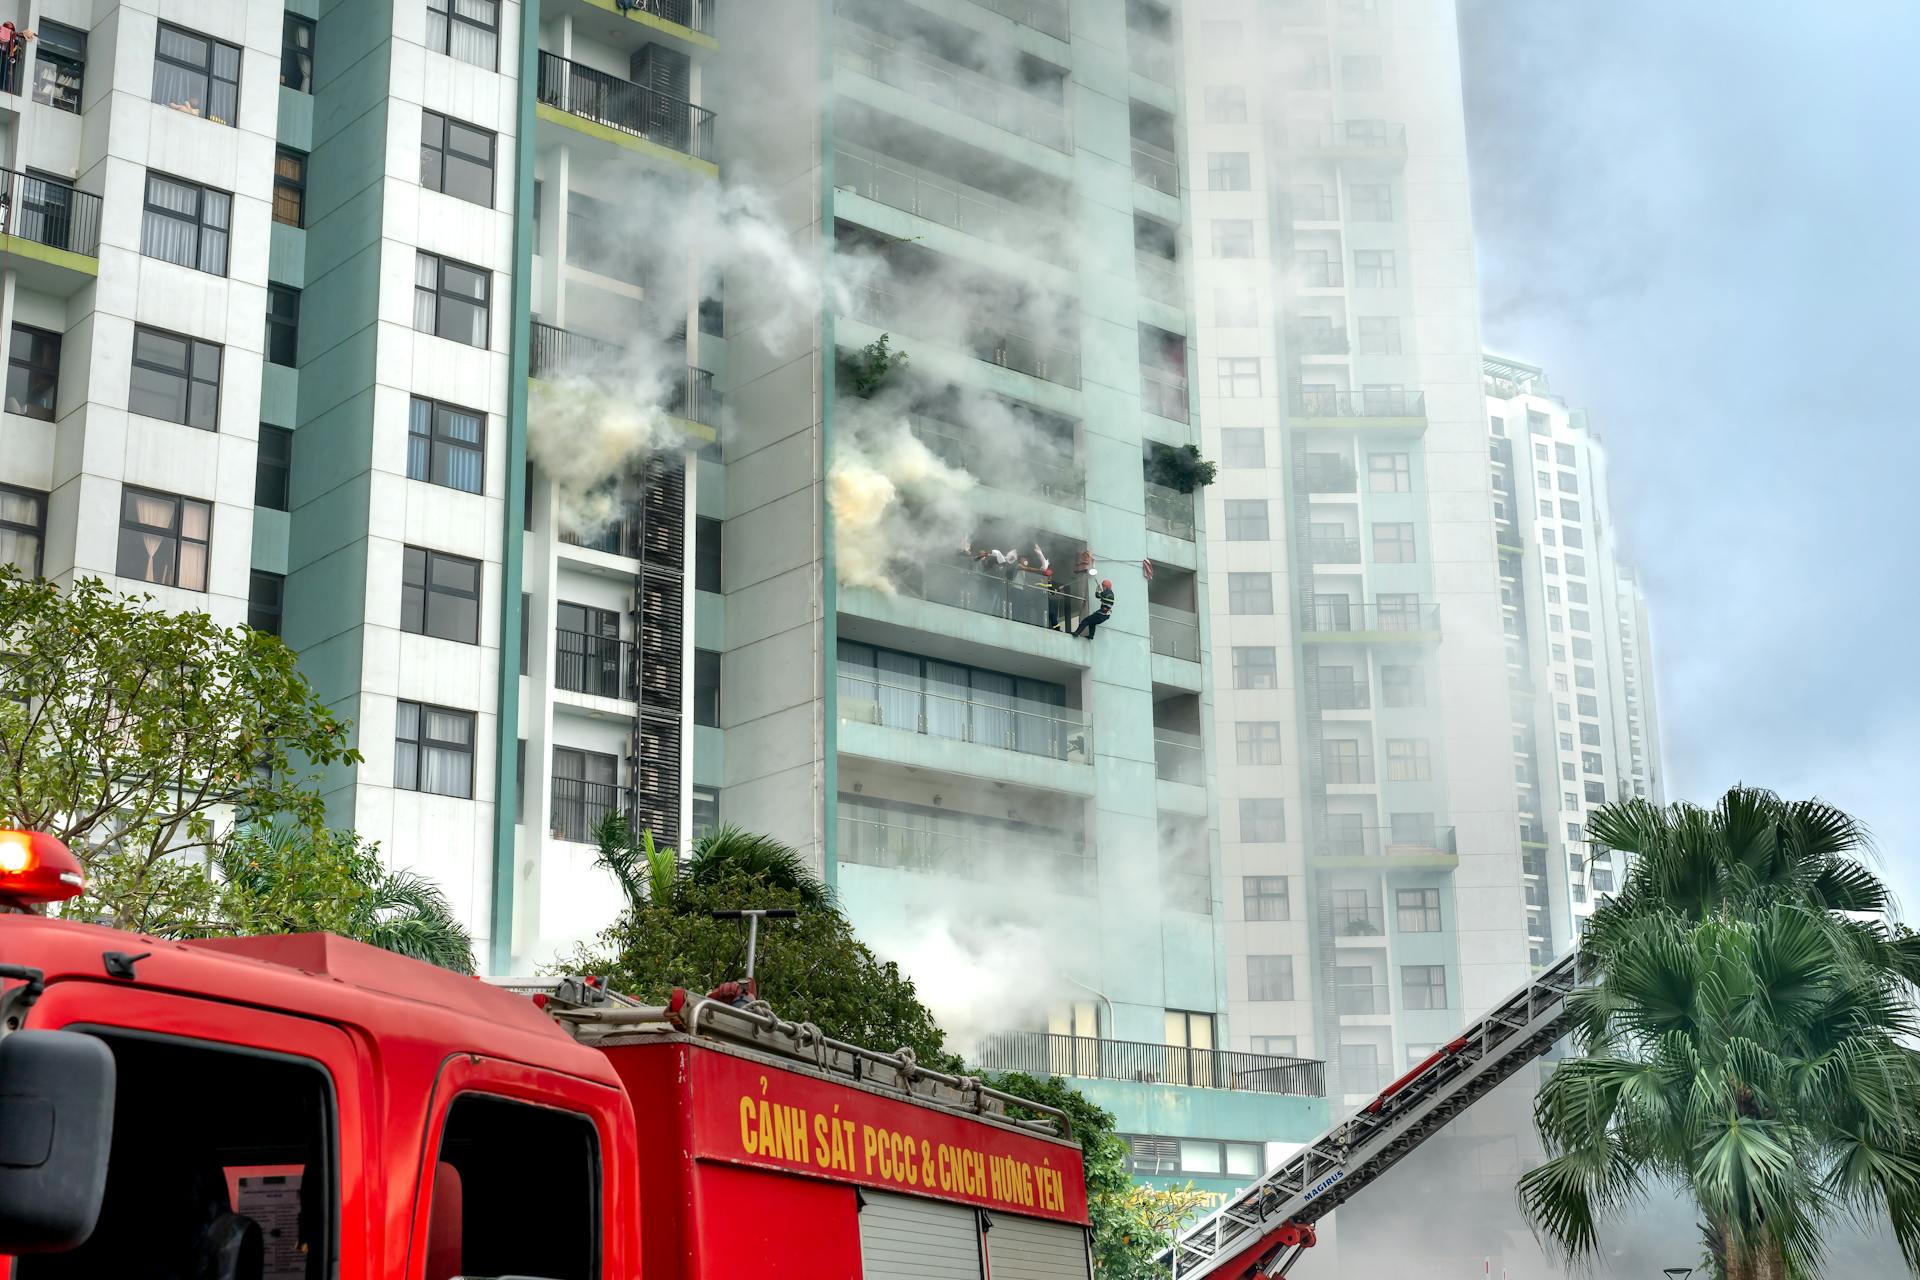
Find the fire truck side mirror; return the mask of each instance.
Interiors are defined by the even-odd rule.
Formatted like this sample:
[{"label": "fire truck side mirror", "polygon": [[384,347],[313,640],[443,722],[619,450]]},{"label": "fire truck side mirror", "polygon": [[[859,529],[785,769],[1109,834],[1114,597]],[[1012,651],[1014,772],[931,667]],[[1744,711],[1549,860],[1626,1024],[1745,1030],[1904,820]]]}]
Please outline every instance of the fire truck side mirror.
[{"label": "fire truck side mirror", "polygon": [[116,1080],[114,1056],[100,1039],[79,1032],[22,1030],[0,1038],[0,1255],[62,1252],[79,1247],[92,1232],[102,1206],[109,1160]]}]

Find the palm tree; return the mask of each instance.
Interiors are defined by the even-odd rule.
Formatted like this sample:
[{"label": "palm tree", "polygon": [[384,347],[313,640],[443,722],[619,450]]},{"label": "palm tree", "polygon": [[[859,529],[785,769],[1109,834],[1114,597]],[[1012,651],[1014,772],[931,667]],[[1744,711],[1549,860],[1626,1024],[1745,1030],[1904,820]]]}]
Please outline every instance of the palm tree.
[{"label": "palm tree", "polygon": [[435,882],[415,872],[381,869],[368,886],[368,892],[355,904],[355,925],[349,936],[372,945],[466,975],[475,972],[471,934],[460,922],[445,893]]},{"label": "palm tree", "polygon": [[636,833],[625,814],[615,811],[605,816],[596,831],[596,864],[612,874],[632,910],[638,910],[648,901],[663,903],[669,900],[679,873],[678,860],[672,848],[656,845],[651,830],[643,827]]},{"label": "palm tree", "polygon": [[1535,1102],[1536,1123],[1550,1158],[1520,1179],[1520,1200],[1541,1231],[1574,1256],[1595,1253],[1603,1221],[1659,1186],[1692,1197],[1718,1275],[1730,1280],[1784,1280],[1816,1274],[1827,1225],[1843,1218],[1888,1220],[1911,1268],[1920,1271],[1920,1058],[1906,1045],[1916,1033],[1914,937],[1884,920],[1888,891],[1861,859],[1868,847],[1863,829],[1846,814],[1815,801],[1789,803],[1765,791],[1734,789],[1713,810],[1632,802],[1603,808],[1588,825],[1594,840],[1635,855],[1620,896],[1596,911],[1587,945],[1602,979],[1572,1000],[1578,1055],[1560,1063]]},{"label": "palm tree", "polygon": [[706,887],[736,876],[751,878],[768,887],[794,892],[803,908],[831,906],[835,896],[798,851],[771,836],[749,832],[730,824],[717,827],[696,838],[683,868],[673,849],[656,845],[650,830],[642,828],[637,833],[623,814],[610,813],[596,830],[597,864],[612,874],[632,909],[638,910],[644,903],[670,903],[677,882]]}]

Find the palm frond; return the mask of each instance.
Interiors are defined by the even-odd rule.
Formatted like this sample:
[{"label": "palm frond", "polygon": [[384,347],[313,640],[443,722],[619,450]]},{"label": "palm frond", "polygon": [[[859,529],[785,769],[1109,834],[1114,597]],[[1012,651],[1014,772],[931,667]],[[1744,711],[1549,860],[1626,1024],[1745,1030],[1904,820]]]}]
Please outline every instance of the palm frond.
[{"label": "palm frond", "polygon": [[814,872],[807,859],[795,849],[773,837],[724,824],[701,836],[693,845],[686,872],[691,883],[705,887],[734,874],[747,876],[771,887],[796,893],[804,907],[825,907],[834,902],[832,891]]}]

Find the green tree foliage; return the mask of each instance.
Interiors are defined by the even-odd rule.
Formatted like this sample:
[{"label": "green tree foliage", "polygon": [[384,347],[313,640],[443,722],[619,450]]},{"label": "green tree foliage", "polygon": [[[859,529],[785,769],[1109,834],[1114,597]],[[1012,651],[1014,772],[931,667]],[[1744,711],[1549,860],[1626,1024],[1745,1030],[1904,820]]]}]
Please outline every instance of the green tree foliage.
[{"label": "green tree foliage", "polygon": [[321,703],[280,640],[247,628],[222,626],[202,612],[170,613],[147,607],[150,598],[115,595],[96,579],[83,579],[64,592],[45,580],[27,581],[0,565],[0,822],[50,833],[65,841],[87,868],[93,909],[137,930],[204,909],[205,867],[176,855],[212,844],[223,822],[268,817],[315,833],[321,829],[318,769],[360,760],[348,744],[348,727]]},{"label": "green tree foliage", "polygon": [[1217,465],[1203,457],[1196,445],[1187,444],[1177,448],[1161,447],[1152,450],[1146,464],[1147,479],[1182,493],[1192,493],[1195,489],[1211,485],[1217,474]]},{"label": "green tree foliage", "polygon": [[877,340],[855,351],[838,353],[837,372],[845,391],[862,398],[869,398],[882,388],[895,371],[906,367],[909,362],[907,352],[892,350],[890,335],[882,334]]},{"label": "green tree foliage", "polygon": [[1819,801],[1787,802],[1768,792],[1737,787],[1713,809],[1632,801],[1601,809],[1588,825],[1592,840],[1635,856],[1621,894],[1596,912],[1586,945],[1602,980],[1574,998],[1576,1056],[1560,1063],[1536,1100],[1536,1123],[1551,1158],[1520,1180],[1521,1202],[1544,1233],[1576,1257],[1597,1253],[1605,1221],[1657,1188],[1692,1198],[1715,1275],[1731,1280],[1780,1280],[1818,1275],[1827,1229],[1838,1220],[1889,1223],[1910,1268],[1920,1272],[1920,1059],[1915,1055],[1916,938],[1887,920],[1888,892],[1865,861],[1867,837],[1855,819]]}]

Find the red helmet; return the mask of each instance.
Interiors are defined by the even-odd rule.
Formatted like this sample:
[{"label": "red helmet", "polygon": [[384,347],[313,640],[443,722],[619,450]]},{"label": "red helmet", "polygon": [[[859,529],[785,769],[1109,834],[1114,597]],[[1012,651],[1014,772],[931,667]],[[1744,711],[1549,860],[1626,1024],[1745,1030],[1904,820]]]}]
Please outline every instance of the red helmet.
[{"label": "red helmet", "polygon": [[1100,584],[1102,589],[1111,589],[1112,584],[1110,579],[1102,579]]}]

